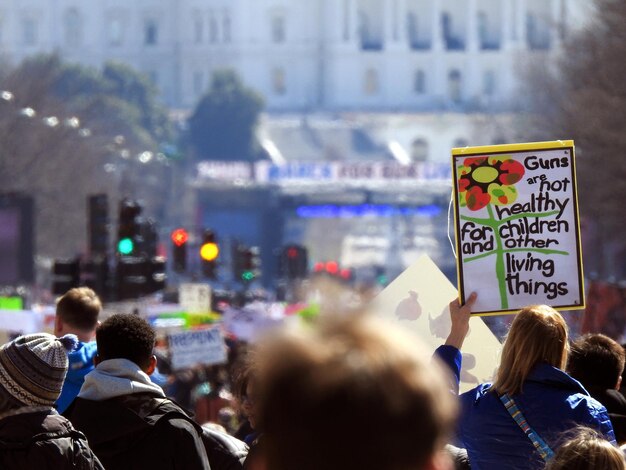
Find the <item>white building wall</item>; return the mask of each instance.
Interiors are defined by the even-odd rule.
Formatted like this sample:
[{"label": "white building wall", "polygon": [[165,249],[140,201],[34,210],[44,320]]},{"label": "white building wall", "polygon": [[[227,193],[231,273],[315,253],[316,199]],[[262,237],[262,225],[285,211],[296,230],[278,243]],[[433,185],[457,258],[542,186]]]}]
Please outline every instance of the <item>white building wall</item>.
[{"label": "white building wall", "polygon": [[[246,83],[264,94],[270,111],[355,109],[423,111],[485,108],[506,109],[516,85],[513,66],[521,54],[556,55],[560,44],[559,21],[566,21],[570,30],[585,2],[578,0],[132,0],[3,0],[0,4],[0,55],[15,63],[32,54],[57,51],[66,59],[97,66],[108,60],[122,60],[154,78],[166,103],[175,107],[191,108],[204,91],[215,68],[231,67],[238,71]],[[77,41],[68,41],[69,11],[78,17]],[[154,44],[148,44],[146,26],[151,20],[154,24]],[[424,73],[423,81],[415,77],[418,70]]]}]

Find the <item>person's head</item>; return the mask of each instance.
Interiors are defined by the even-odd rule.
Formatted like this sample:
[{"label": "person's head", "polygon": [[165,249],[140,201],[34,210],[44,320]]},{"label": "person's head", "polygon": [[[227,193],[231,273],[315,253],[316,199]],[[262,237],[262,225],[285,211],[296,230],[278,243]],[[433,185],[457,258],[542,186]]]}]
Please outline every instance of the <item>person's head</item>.
[{"label": "person's head", "polygon": [[22,407],[53,406],[60,394],[67,371],[68,365],[67,352],[73,350],[77,346],[78,341],[75,335],[67,335],[61,338],[45,333],[37,333],[18,337],[0,348],[0,413]]},{"label": "person's head", "polygon": [[499,394],[513,394],[521,392],[524,382],[533,368],[539,363],[545,363],[560,369],[564,369],[566,364],[568,349],[568,328],[562,316],[554,309],[546,305],[533,305],[524,308],[518,313],[512,323],[503,347],[500,363],[492,389]]},{"label": "person's head", "polygon": [[619,389],[621,382],[621,375],[624,369],[626,356],[623,346],[607,336],[600,334],[588,334],[582,336],[572,343],[568,361],[567,369],[571,376],[578,380],[587,388]]},{"label": "person's head", "polygon": [[313,328],[285,332],[260,344],[258,352],[258,375],[259,421],[262,428],[267,467],[275,470],[300,469],[343,470],[350,467],[365,470],[410,470],[443,468],[447,462],[440,451],[456,417],[457,404],[442,370],[419,345],[417,341],[379,319],[366,314],[325,321]]},{"label": "person's head", "polygon": [[137,315],[129,314],[114,314],[96,328],[97,357],[93,360],[97,364],[105,360],[118,359],[127,359],[139,366],[145,372],[150,374],[154,371],[156,364],[156,358],[153,354],[156,337],[154,330],[148,323]]},{"label": "person's head", "polygon": [[597,469],[608,470],[622,470],[626,469],[626,464],[622,451],[603,438],[599,433],[592,429],[583,427],[579,427],[573,431],[571,437],[562,445],[556,450],[555,454],[545,467],[546,470],[593,470]]},{"label": "person's head", "polygon": [[254,352],[249,350],[240,361],[235,377],[233,392],[236,398],[240,404],[241,410],[247,419],[250,425],[253,429],[257,429],[257,410],[258,406],[257,393],[256,365]]},{"label": "person's head", "polygon": [[71,289],[58,299],[56,306],[55,328],[54,333],[59,336],[69,333],[76,334],[80,340],[90,340],[98,323],[98,317],[102,309],[102,305],[100,300],[96,293],[91,289],[86,287],[80,287]]}]

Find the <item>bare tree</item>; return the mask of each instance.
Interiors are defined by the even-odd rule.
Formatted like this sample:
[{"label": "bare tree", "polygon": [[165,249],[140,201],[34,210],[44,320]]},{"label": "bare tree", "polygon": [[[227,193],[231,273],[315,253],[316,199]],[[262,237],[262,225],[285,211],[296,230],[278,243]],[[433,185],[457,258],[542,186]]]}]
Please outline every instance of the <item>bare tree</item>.
[{"label": "bare tree", "polygon": [[626,193],[626,81],[626,27],[626,3],[622,0],[595,0],[594,16],[583,30],[577,32],[566,41],[560,59],[554,64],[537,64],[530,68],[525,81],[529,84],[528,97],[531,101],[530,113],[524,115],[522,123],[529,138],[536,140],[553,140],[557,138],[573,138],[577,148],[577,171],[586,269],[602,276],[625,276],[624,255],[626,251],[626,220],[621,196]]}]

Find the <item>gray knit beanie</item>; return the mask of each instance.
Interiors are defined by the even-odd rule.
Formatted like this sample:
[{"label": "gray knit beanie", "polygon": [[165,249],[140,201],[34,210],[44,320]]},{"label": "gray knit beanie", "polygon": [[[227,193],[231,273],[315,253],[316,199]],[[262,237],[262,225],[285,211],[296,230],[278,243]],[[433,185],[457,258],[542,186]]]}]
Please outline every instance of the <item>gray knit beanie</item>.
[{"label": "gray knit beanie", "polygon": [[0,348],[0,393],[19,406],[52,406],[59,397],[68,368],[68,360],[67,353],[75,349],[78,343],[76,335],[66,335],[61,338],[45,333],[38,333],[18,337]]}]

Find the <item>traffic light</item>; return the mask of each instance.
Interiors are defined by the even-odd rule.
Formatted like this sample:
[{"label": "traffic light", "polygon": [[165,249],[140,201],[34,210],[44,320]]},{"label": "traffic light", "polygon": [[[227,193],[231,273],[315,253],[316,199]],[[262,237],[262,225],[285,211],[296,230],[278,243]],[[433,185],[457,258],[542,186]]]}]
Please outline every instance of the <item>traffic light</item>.
[{"label": "traffic light", "polygon": [[166,285],[166,261],[164,257],[156,256],[149,258],[146,264],[147,273],[146,277],[147,277],[146,293],[153,293],[165,289]]},{"label": "traffic light", "polygon": [[148,280],[147,276],[148,268],[147,269],[148,260],[143,257],[124,256],[119,258],[117,264],[117,299],[121,300],[137,298],[143,295],[147,292],[147,288]]},{"label": "traffic light", "polygon": [[177,272],[182,272],[186,271],[187,263],[187,244],[189,237],[188,232],[183,228],[176,228],[171,234],[171,239],[173,243],[172,248],[172,269]]},{"label": "traffic light", "polygon": [[80,285],[80,258],[54,260],[53,269],[52,293],[55,295],[62,295],[69,290]]},{"label": "traffic light", "polygon": [[108,198],[106,194],[89,195],[88,202],[88,233],[89,253],[91,257],[106,257],[108,249],[109,237]]},{"label": "traffic light", "polygon": [[141,223],[139,216],[142,211],[142,206],[136,201],[127,199],[123,199],[120,203],[119,209],[118,230],[117,253],[122,256],[133,256],[138,254],[140,246],[143,241],[141,230]]},{"label": "traffic light", "polygon": [[108,296],[108,291],[107,286],[109,275],[109,268],[107,259],[104,257],[96,257],[98,258],[88,260],[82,263],[81,268],[81,277],[84,285],[94,290],[98,296],[105,300]]},{"label": "traffic light", "polygon": [[140,255],[143,255],[149,257],[157,257],[158,235],[156,222],[151,217],[146,220],[139,223],[140,227],[140,234],[143,242],[138,251]]},{"label": "traffic light", "polygon": [[352,281],[354,277],[354,272],[352,268],[342,268],[337,261],[330,260],[332,261],[319,262],[315,263],[313,267],[313,272],[316,274],[320,274],[327,275],[340,280],[347,281]]},{"label": "traffic light", "polygon": [[261,275],[261,270],[260,251],[258,247],[248,247],[242,244],[237,244],[235,249],[234,258],[234,272],[236,278],[244,282],[250,282],[257,278]]},{"label": "traffic light", "polygon": [[216,236],[212,230],[206,229],[203,233],[202,242],[200,248],[200,253],[202,268],[202,272],[204,276],[211,279],[215,279],[217,274],[216,272],[217,268],[217,261],[220,251]]},{"label": "traffic light", "polygon": [[308,273],[308,250],[303,246],[295,244],[291,244],[284,247],[281,254],[280,263],[280,271],[285,278],[290,279],[301,279],[306,277]]}]

